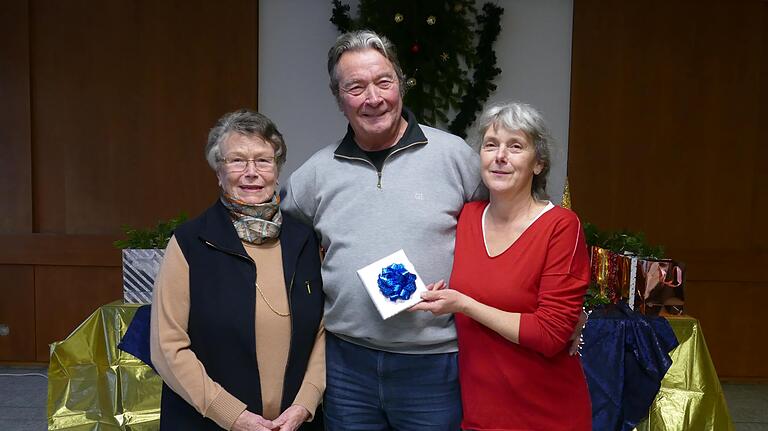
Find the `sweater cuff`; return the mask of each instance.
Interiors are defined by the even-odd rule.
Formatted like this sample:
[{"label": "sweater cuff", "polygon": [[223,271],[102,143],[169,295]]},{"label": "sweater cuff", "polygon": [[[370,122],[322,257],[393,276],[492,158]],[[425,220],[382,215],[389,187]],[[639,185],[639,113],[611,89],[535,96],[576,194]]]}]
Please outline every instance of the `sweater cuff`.
[{"label": "sweater cuff", "polygon": [[226,391],[222,389],[212,402],[205,413],[205,416],[211,419],[218,425],[226,430],[230,430],[237,419],[246,409],[248,406]]},{"label": "sweater cuff", "polygon": [[310,414],[310,418],[306,421],[310,421],[314,419],[315,411],[321,400],[322,395],[319,389],[311,383],[305,381],[300,388],[294,400],[293,405],[299,405],[307,409]]},{"label": "sweater cuff", "polygon": [[536,351],[540,348],[537,335],[532,333],[532,329],[536,327],[535,322],[535,316],[531,313],[521,313],[518,334],[518,341],[519,345]]}]

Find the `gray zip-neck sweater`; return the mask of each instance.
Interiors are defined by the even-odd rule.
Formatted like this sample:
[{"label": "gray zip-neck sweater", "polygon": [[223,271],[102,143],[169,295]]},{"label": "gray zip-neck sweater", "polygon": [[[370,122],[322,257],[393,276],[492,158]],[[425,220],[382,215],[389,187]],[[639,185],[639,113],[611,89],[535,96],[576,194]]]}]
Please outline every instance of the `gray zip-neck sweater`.
[{"label": "gray zip-neck sweater", "polygon": [[385,321],[380,316],[357,274],[357,270],[402,248],[426,284],[443,279],[447,282],[451,272],[457,219],[463,204],[480,193],[479,157],[461,138],[417,123],[412,113],[404,109],[403,116],[409,121],[407,130],[385,160],[381,172],[377,170],[356,143],[351,128],[339,144],[330,145],[317,152],[290,177],[282,209],[314,227],[326,252],[322,273],[325,294],[325,329],[350,342],[374,349],[403,353],[443,353],[457,350],[453,316],[436,317],[427,312],[403,312]]}]

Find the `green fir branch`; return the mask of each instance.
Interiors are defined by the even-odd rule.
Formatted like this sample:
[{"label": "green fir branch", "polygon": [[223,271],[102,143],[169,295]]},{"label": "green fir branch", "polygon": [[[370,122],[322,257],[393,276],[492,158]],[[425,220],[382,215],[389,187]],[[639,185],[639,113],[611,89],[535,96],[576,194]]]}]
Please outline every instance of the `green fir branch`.
[{"label": "green fir branch", "polygon": [[583,305],[585,309],[590,310],[599,305],[603,305],[611,303],[610,299],[602,292],[598,285],[593,282],[589,286],[585,298]]},{"label": "green fir branch", "polygon": [[493,82],[502,70],[496,67],[497,59],[493,46],[501,30],[500,18],[503,13],[503,8],[487,2],[483,7],[483,14],[478,16],[478,22],[480,26],[477,52],[480,59],[474,70],[473,83],[462,97],[458,114],[448,128],[451,132],[465,138],[467,135],[466,130],[475,121],[477,113],[481,111],[483,105],[497,87]]},{"label": "green fir branch", "polygon": [[138,229],[123,225],[122,229],[127,238],[113,242],[114,247],[121,249],[155,249],[153,248],[165,249],[175,229],[181,224],[188,219],[187,213],[181,212],[178,216],[167,221],[159,221],[155,227],[150,229]]},{"label": "green fir branch", "polygon": [[353,22],[349,14],[350,6],[342,4],[340,0],[333,0],[333,7],[332,16],[329,20],[334,24],[335,24],[341,33],[345,33],[353,29]]},{"label": "green fir branch", "polygon": [[633,232],[626,229],[618,231],[601,231],[594,225],[588,222],[584,224],[584,232],[587,245],[600,247],[614,252],[618,254],[632,254],[641,257],[660,259],[665,258],[664,247],[659,245],[653,246],[648,244],[644,232]]}]

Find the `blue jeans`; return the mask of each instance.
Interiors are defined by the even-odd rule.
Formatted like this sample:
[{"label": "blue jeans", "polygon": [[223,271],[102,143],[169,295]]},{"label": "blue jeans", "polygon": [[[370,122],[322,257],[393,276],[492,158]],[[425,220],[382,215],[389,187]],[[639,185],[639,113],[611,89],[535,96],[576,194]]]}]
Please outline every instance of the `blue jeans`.
[{"label": "blue jeans", "polygon": [[458,376],[457,353],[433,354],[400,354],[374,350],[344,341],[330,333],[326,333],[326,371],[327,381],[323,405],[326,431],[412,431],[416,430],[437,431],[459,431],[462,413]]}]

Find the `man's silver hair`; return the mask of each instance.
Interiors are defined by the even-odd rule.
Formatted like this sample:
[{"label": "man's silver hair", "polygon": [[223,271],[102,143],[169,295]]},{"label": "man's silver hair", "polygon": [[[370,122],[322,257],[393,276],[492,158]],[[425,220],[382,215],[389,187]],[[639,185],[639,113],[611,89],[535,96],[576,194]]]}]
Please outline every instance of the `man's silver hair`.
[{"label": "man's silver hair", "polygon": [[395,47],[385,36],[381,36],[370,30],[359,30],[346,33],[339,36],[334,44],[330,49],[328,53],[328,71],[330,79],[330,88],[338,103],[340,104],[339,85],[339,77],[337,71],[337,66],[341,57],[345,52],[352,51],[359,51],[369,49],[373,49],[377,51],[392,64],[397,76],[401,99],[404,95],[405,89],[404,76],[397,57]]}]

